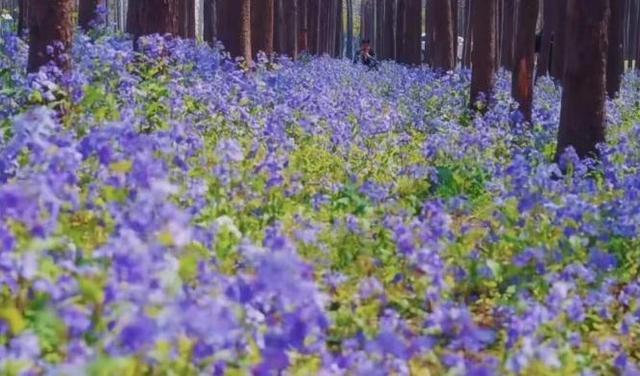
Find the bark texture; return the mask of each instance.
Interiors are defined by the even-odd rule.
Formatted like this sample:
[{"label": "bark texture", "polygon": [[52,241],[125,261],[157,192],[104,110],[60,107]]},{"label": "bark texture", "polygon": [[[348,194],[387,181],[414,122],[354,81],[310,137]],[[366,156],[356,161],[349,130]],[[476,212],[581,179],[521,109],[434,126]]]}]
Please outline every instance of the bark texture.
[{"label": "bark texture", "polygon": [[73,37],[73,22],[74,2],[71,0],[31,0],[29,12],[29,49],[28,64],[27,68],[29,72],[37,72],[41,66],[45,65],[51,61],[57,65],[61,70],[66,71],[70,69],[71,65],[71,59],[69,55]]},{"label": "bark texture", "polygon": [[472,79],[470,93],[470,103],[473,108],[480,109],[476,104],[482,93],[488,101],[493,93],[495,84],[496,48],[496,20],[497,0],[471,0],[472,8],[473,40],[472,53]]},{"label": "bark texture", "polygon": [[531,122],[532,114],[532,107],[534,91],[535,44],[536,34],[536,24],[539,6],[537,0],[519,0],[518,11],[518,26],[516,35],[515,52],[515,56],[513,68],[512,89],[512,95],[519,104],[520,110],[526,121]]},{"label": "bark texture", "polygon": [[609,0],[568,0],[568,30],[572,30],[567,36],[566,66],[564,71],[562,105],[556,159],[558,160],[564,151],[570,146],[574,148],[580,158],[598,156],[597,145],[605,141],[606,97],[606,74],[608,39]]}]

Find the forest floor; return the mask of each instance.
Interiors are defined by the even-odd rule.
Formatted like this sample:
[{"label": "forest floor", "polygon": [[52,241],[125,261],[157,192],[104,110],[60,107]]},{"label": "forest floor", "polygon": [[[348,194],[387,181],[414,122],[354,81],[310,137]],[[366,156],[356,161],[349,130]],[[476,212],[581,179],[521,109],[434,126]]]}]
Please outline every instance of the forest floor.
[{"label": "forest floor", "polygon": [[522,124],[509,93],[509,74],[499,73],[495,100],[484,116],[468,111],[468,70],[443,75],[386,62],[377,73],[343,61],[321,58],[285,61],[246,74],[209,47],[191,42],[148,38],[140,54],[134,54],[129,39],[106,35],[95,39],[77,36],[72,74],[62,77],[52,68],[30,76],[25,75],[26,46],[8,35],[0,43],[0,374],[95,374],[275,374],[463,374],[637,374],[640,357],[640,199],[640,138],[639,77],[627,74],[620,97],[608,103],[608,142],[598,163],[581,163],[570,153],[561,159],[564,176],[553,162],[561,92],[550,79],[542,78],[536,88],[533,126]]}]

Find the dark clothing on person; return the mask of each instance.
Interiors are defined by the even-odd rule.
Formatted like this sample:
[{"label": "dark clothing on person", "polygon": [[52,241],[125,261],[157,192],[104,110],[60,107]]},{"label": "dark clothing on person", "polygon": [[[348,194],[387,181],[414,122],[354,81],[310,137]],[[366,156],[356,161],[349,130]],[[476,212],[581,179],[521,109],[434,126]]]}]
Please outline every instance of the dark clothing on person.
[{"label": "dark clothing on person", "polygon": [[366,66],[370,69],[377,69],[378,62],[375,58],[375,53],[371,48],[367,52],[361,49],[355,55],[353,60],[354,64],[360,63]]}]

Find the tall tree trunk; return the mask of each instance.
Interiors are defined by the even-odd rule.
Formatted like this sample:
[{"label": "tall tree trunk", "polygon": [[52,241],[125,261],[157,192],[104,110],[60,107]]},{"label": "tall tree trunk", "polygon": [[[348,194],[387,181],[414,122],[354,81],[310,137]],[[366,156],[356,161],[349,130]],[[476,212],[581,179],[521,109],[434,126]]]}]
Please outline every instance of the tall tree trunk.
[{"label": "tall tree trunk", "polygon": [[512,95],[519,104],[520,110],[526,121],[531,122],[532,118],[532,107],[534,91],[535,44],[536,34],[536,24],[539,5],[538,0],[519,0],[518,11],[517,9],[518,25],[516,35],[515,51],[512,81]]},{"label": "tall tree trunk", "polygon": [[297,49],[299,54],[303,52],[308,52],[308,47],[309,43],[308,38],[308,0],[298,0],[298,20]]},{"label": "tall tree trunk", "polygon": [[284,35],[284,49],[282,52],[293,59],[297,59],[297,33],[298,11],[297,0],[284,0],[284,9],[285,13],[284,18],[285,23],[284,27],[286,31]]},{"label": "tall tree trunk", "polygon": [[[29,23],[29,49],[28,64],[27,68],[28,72],[37,72],[41,66],[45,65],[51,61],[57,65],[62,71],[70,70],[71,64],[70,50],[73,36],[73,18],[74,4],[72,0],[30,0]],[[47,51],[49,46],[54,46],[52,55]]]},{"label": "tall tree trunk", "polygon": [[543,7],[543,25],[540,54],[537,69],[537,77],[545,76],[549,74],[550,70],[552,55],[553,36],[555,31],[556,24],[555,19],[556,18],[554,2],[558,0],[544,0]]},{"label": "tall tree trunk", "polygon": [[347,14],[347,39],[346,52],[348,58],[353,58],[355,53],[353,44],[354,34],[354,29],[353,31],[354,25],[353,4],[353,0],[346,0]]},{"label": "tall tree trunk", "polygon": [[420,65],[422,60],[421,45],[422,23],[422,4],[421,0],[405,0],[405,17],[404,26],[405,28],[403,53],[404,57],[401,62],[412,65]]},{"label": "tall tree trunk", "polygon": [[439,0],[426,0],[425,19],[425,49],[423,53],[424,60],[426,64],[430,66],[434,66],[435,52],[436,45],[434,25],[435,23],[435,19],[438,15],[436,13],[436,2]]},{"label": "tall tree trunk", "polygon": [[308,4],[307,13],[307,18],[309,26],[308,34],[309,40],[309,49],[312,54],[318,54],[319,52],[319,2],[315,0],[309,0]]},{"label": "tall tree trunk", "polygon": [[624,5],[623,0],[610,0],[610,4],[611,14],[608,27],[609,40],[608,45],[607,70],[607,93],[610,98],[614,98],[618,93],[620,89],[622,75],[624,72],[624,59],[623,46],[624,30],[623,26],[624,18]]},{"label": "tall tree trunk", "polygon": [[407,0],[397,0],[396,32],[396,58],[398,62],[406,62],[406,4]]},{"label": "tall tree trunk", "polygon": [[179,36],[186,39],[194,39],[196,34],[195,25],[195,19],[196,15],[195,10],[195,0],[182,0],[180,5],[179,12],[178,20],[179,24]]},{"label": "tall tree trunk", "polygon": [[[502,16],[502,34],[501,57],[501,66],[510,71],[513,69],[514,42],[516,31],[515,27],[516,17],[516,0],[504,0]],[[537,14],[533,17],[537,19]]]},{"label": "tall tree trunk", "polygon": [[335,45],[336,43],[335,50],[335,57],[339,58],[343,58],[343,52],[344,42],[343,44],[344,36],[344,22],[343,15],[344,17],[343,8],[343,0],[336,0],[337,12],[336,16]]},{"label": "tall tree trunk", "polygon": [[395,0],[386,0],[385,5],[385,13],[384,24],[382,28],[384,35],[383,37],[384,41],[384,51],[381,51],[381,57],[389,59],[396,59],[395,48],[395,35],[394,31],[395,27]]},{"label": "tall tree trunk", "polygon": [[230,14],[231,20],[235,20],[230,24],[231,28],[231,42],[229,48],[232,57],[243,57],[248,66],[252,61],[251,38],[251,0],[228,0],[229,2]]},{"label": "tall tree trunk", "polygon": [[273,54],[274,46],[274,0],[251,0],[251,27],[252,50],[256,55],[259,51],[263,52],[269,57]]},{"label": "tall tree trunk", "polygon": [[562,103],[556,160],[569,146],[573,147],[580,158],[598,156],[597,145],[605,141],[606,101],[606,74],[608,39],[609,0],[568,0],[567,39],[566,61],[563,80],[563,88]]},{"label": "tall tree trunk", "polygon": [[451,2],[455,0],[430,0],[431,7],[429,11],[433,12],[433,25],[432,29],[433,35],[433,68],[447,71],[452,70],[455,66],[454,53],[453,49],[454,45],[453,41],[454,35],[453,18]]},{"label": "tall tree trunk", "polygon": [[99,6],[104,6],[104,0],[80,0],[78,10],[78,21],[79,25],[82,29],[86,31],[90,29],[92,25],[93,21],[95,21],[97,17],[97,11]]},{"label": "tall tree trunk", "polygon": [[471,55],[473,40],[473,26],[472,9],[471,0],[465,0],[465,29],[464,40],[462,66],[466,68],[471,67]]},{"label": "tall tree trunk", "polygon": [[454,56],[454,69],[457,65],[458,59],[458,46],[459,24],[458,26],[459,11],[458,0],[451,0],[450,2],[452,10],[451,9],[452,14],[453,32],[453,38],[452,42],[453,46],[452,48]]},{"label": "tall tree trunk", "polygon": [[180,12],[180,4],[179,0],[137,0],[129,2],[128,18],[127,22],[128,26],[128,30],[133,36],[135,42],[140,36],[158,33],[161,34],[168,34],[179,35],[180,30],[178,17]]},{"label": "tall tree trunk", "polygon": [[375,52],[380,56],[383,56],[384,52],[386,51],[385,42],[384,23],[385,25],[385,0],[376,0],[376,42],[377,44]]},{"label": "tall tree trunk", "polygon": [[495,82],[495,75],[494,75],[496,63],[495,59],[496,53],[496,21],[497,0],[472,0],[473,45],[472,48],[472,79],[470,93],[471,108],[482,109],[475,105],[483,93],[488,102],[493,94]]},{"label": "tall tree trunk", "polygon": [[204,0],[203,13],[203,39],[211,45],[215,40],[217,35],[216,30],[216,14],[217,16],[216,7],[216,0]]},{"label": "tall tree trunk", "polygon": [[567,0],[554,0],[556,9],[555,8],[556,15],[555,19],[556,25],[554,28],[554,40],[551,65],[551,75],[556,79],[561,81],[563,77],[565,58],[565,50],[567,27]]},{"label": "tall tree trunk", "polygon": [[25,31],[28,27],[29,22],[29,18],[30,0],[19,0],[18,11],[18,20],[17,29],[19,37],[25,36]]}]

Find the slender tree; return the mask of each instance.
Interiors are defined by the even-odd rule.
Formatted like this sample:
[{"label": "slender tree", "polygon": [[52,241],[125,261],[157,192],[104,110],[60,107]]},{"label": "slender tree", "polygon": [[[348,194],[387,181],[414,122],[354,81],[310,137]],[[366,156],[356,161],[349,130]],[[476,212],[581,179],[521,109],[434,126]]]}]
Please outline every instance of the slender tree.
[{"label": "slender tree", "polygon": [[297,59],[297,51],[298,9],[297,0],[284,0],[285,19],[285,27],[286,31],[284,38],[285,45],[284,46],[284,53],[289,56],[293,59]]},{"label": "slender tree", "polygon": [[620,89],[622,75],[624,72],[624,52],[623,48],[624,32],[624,19],[625,15],[624,11],[625,5],[622,0],[610,0],[611,16],[610,16],[608,33],[609,37],[607,64],[607,93],[610,98],[614,98],[618,93]]},{"label": "slender tree", "polygon": [[274,0],[252,0],[251,5],[251,27],[252,51],[255,53],[262,51],[268,56],[272,56],[274,49]]},{"label": "slender tree", "polygon": [[511,72],[513,65],[515,35],[519,31],[515,29],[516,17],[516,10],[517,12],[516,4],[517,0],[504,0],[502,15],[502,27],[501,50],[501,66]]},{"label": "slender tree", "polygon": [[440,69],[446,71],[451,70],[455,67],[453,35],[454,31],[453,23],[454,23],[451,4],[454,0],[432,0],[429,2],[432,6],[428,11],[432,11],[435,17],[432,17],[433,23],[432,31],[433,33],[433,68]]},{"label": "slender tree", "polygon": [[235,21],[230,23],[230,37],[231,41],[229,45],[229,51],[233,57],[243,57],[246,63],[249,64],[252,62],[251,37],[251,0],[227,0],[228,2],[229,13],[230,19]]},{"label": "slender tree", "polygon": [[353,4],[353,0],[346,0],[347,22],[347,42],[346,49],[347,57],[352,58],[355,53],[353,44],[354,34],[354,25]]},{"label": "slender tree", "polygon": [[550,70],[552,55],[552,49],[554,30],[556,25],[555,18],[556,14],[555,13],[554,0],[544,0],[543,7],[543,25],[540,49],[540,54],[537,67],[537,77],[540,77],[548,75]]},{"label": "slender tree", "polygon": [[336,7],[335,32],[335,52],[334,56],[338,58],[343,58],[344,42],[344,13],[343,0],[336,0]]},{"label": "slender tree", "polygon": [[318,54],[320,50],[319,48],[320,40],[319,42],[320,18],[320,6],[319,1],[313,0],[308,1],[307,18],[309,27],[308,31],[309,45],[309,49],[312,54]]},{"label": "slender tree", "polygon": [[[73,35],[73,18],[74,5],[72,0],[31,0],[29,11],[29,48],[28,65],[27,69],[30,73],[38,71],[40,67],[51,61],[57,65],[61,70],[66,71],[71,67],[71,60],[69,52],[71,47]],[[53,48],[49,52],[49,46]]]},{"label": "slender tree", "polygon": [[563,80],[563,88],[562,103],[556,160],[560,157],[569,146],[573,147],[580,158],[598,156],[597,145],[605,141],[606,97],[606,74],[608,39],[609,0],[568,0],[567,15],[568,30],[567,39],[566,61]]},{"label": "slender tree", "polygon": [[195,0],[182,0],[180,3],[178,19],[179,25],[179,37],[185,38],[194,39],[196,35],[196,19]]},{"label": "slender tree", "polygon": [[422,4],[421,0],[406,0],[405,15],[405,36],[404,34],[405,44],[403,50],[403,57],[402,62],[413,65],[420,65],[422,60],[421,46],[422,24]]},{"label": "slender tree", "polygon": [[565,50],[567,25],[567,0],[554,0],[555,8],[555,18],[554,37],[550,73],[556,79],[561,81],[563,77],[565,58]]},{"label": "slender tree", "polygon": [[19,36],[24,36],[24,32],[28,27],[29,20],[29,16],[30,0],[19,0],[18,7],[18,19],[17,30]]},{"label": "slender tree", "polygon": [[212,45],[216,38],[216,0],[204,0],[203,7],[203,39],[210,44]]},{"label": "slender tree", "polygon": [[407,0],[397,0],[396,25],[396,60],[400,62],[404,62],[406,54],[406,10]]},{"label": "slender tree", "polygon": [[472,108],[481,109],[476,104],[482,93],[488,101],[493,94],[495,82],[495,75],[494,75],[496,63],[495,59],[496,55],[496,20],[495,13],[497,9],[497,0],[472,0],[472,19],[473,35],[472,58],[472,79],[470,91],[470,103]]},{"label": "slender tree", "polygon": [[471,66],[471,49],[473,42],[473,30],[472,13],[471,0],[465,0],[465,23],[464,42],[463,51],[462,66],[468,68]]},{"label": "slender tree", "polygon": [[308,52],[308,44],[309,46],[308,37],[308,0],[298,0],[298,42],[297,47],[298,53]]},{"label": "slender tree", "polygon": [[385,35],[384,31],[385,17],[385,0],[376,0],[375,3],[376,27],[376,50],[375,50],[378,55],[382,56],[386,50],[385,43]]},{"label": "slender tree", "polygon": [[536,27],[539,5],[539,0],[519,0],[517,12],[518,26],[516,33],[515,54],[514,58],[512,84],[512,94],[514,98],[519,104],[520,110],[526,121],[531,122],[532,114],[532,107],[534,91],[535,44],[536,34]]},{"label": "slender tree", "polygon": [[396,41],[395,36],[395,8],[396,0],[385,0],[385,11],[384,24],[382,28],[384,33],[383,37],[384,41],[384,50],[380,51],[380,55],[385,58],[392,59],[396,59],[395,48]]}]

